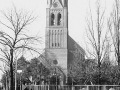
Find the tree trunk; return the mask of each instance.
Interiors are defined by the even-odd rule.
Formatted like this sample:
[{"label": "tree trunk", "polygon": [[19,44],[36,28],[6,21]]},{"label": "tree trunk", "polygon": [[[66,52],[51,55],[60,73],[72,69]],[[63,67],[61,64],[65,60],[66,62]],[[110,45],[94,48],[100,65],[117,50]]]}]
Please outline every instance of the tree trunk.
[{"label": "tree trunk", "polygon": [[8,78],[7,77],[7,73],[6,76],[6,84],[5,88],[6,86],[5,90],[8,90],[8,81],[7,83]]},{"label": "tree trunk", "polygon": [[117,42],[118,46],[117,44],[118,50],[117,54],[118,62],[119,67],[120,65],[120,54],[119,56],[120,52],[120,50],[119,46],[120,48],[119,43],[120,43],[119,40],[119,34],[118,36],[118,41]]},{"label": "tree trunk", "polygon": [[11,80],[10,85],[10,90],[13,90],[13,84],[14,86],[13,81],[13,66],[11,62],[10,67],[10,82]]},{"label": "tree trunk", "polygon": [[98,60],[98,83],[100,86],[100,82],[101,72],[101,66],[100,68],[101,64],[101,63],[99,59]]},{"label": "tree trunk", "polygon": [[10,90],[14,90],[14,86],[13,79],[14,79],[13,76],[13,49],[10,49],[11,62],[10,63]]},{"label": "tree trunk", "polygon": [[117,57],[118,57],[118,66],[120,66],[120,58],[119,53]]},{"label": "tree trunk", "polygon": [[[100,50],[99,48],[98,52],[97,56],[98,54],[98,83],[100,86],[100,82],[101,72],[101,67],[100,54],[99,50],[100,52]],[[100,44],[99,43],[99,45],[100,45]]]}]

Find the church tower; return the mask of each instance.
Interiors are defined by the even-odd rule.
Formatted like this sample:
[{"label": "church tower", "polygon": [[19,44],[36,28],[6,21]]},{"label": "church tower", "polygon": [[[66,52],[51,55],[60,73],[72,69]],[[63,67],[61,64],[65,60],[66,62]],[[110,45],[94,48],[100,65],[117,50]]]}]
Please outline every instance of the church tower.
[{"label": "church tower", "polygon": [[52,64],[54,64],[54,60],[58,61],[57,62],[57,66],[60,66],[63,70],[64,73],[67,74],[67,61],[68,53],[67,46],[68,30],[68,0],[47,0],[46,19],[46,44],[45,48],[46,50],[47,56],[46,56],[48,60],[51,60]]},{"label": "church tower", "polygon": [[46,24],[47,22],[46,28],[46,32],[47,36],[46,41],[46,48],[54,49],[67,48],[67,41],[68,25],[68,13],[67,0],[48,0],[47,6],[48,4],[47,11],[47,17],[46,17],[47,19]]},{"label": "church tower", "polygon": [[[78,52],[79,53],[77,53],[80,59],[80,60],[85,59],[85,53],[84,49],[75,42],[68,34],[68,0],[47,0],[46,17],[46,36],[45,36],[46,38],[45,43],[46,41],[45,49],[45,53],[46,57],[45,55],[48,64],[45,66],[49,65],[47,66],[51,65],[56,67],[56,66],[61,68],[60,72],[62,72],[61,77],[63,74],[63,80],[67,82],[68,71],[70,67],[68,66],[72,65],[75,60],[74,54],[73,52],[77,50]],[[77,46],[77,49],[76,48]]]}]

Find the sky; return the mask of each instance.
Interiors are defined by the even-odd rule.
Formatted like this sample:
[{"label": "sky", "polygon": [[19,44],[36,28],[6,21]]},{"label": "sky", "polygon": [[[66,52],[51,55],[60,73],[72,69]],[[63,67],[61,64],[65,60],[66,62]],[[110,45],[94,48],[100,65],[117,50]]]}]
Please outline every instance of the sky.
[{"label": "sky", "polygon": [[[47,0],[0,0],[0,10],[5,11],[12,9],[14,5],[17,9],[22,9],[24,12],[24,10],[27,11],[32,12],[35,17],[37,17],[35,21],[30,25],[31,26],[27,28],[29,29],[29,34],[32,35],[37,35],[43,38],[42,41],[45,42],[45,36],[46,20],[46,12]],[[86,24],[86,18],[89,14],[88,11],[89,13],[89,8],[96,10],[95,9],[95,1],[97,0],[68,0],[69,10],[68,8],[69,22],[69,27],[68,25],[69,35],[79,44],[80,44],[81,47],[85,48],[85,39],[86,33],[85,35],[86,30],[85,32]],[[106,11],[109,11],[111,10],[113,0],[101,0],[103,1],[102,6],[103,4],[103,8],[106,8]],[[40,48],[44,48],[44,43],[43,43]],[[106,12],[108,13],[110,12],[108,12]]]}]

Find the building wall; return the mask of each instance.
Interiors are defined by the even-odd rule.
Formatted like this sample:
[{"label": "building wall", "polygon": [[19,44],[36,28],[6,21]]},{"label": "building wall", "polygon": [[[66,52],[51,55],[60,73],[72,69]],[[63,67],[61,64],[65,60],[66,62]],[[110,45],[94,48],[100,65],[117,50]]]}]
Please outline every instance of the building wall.
[{"label": "building wall", "polygon": [[65,74],[66,76],[67,72],[67,64],[68,56],[67,58],[68,50],[66,49],[46,49],[47,55],[46,55],[48,60],[50,60],[52,65],[54,66],[54,65],[53,61],[56,60],[57,60],[58,63],[57,66],[60,66]]},{"label": "building wall", "polygon": [[67,28],[63,28],[57,27],[59,28],[55,27],[57,28],[51,27],[47,28],[46,29],[46,48],[49,49],[67,49]]},{"label": "building wall", "polygon": [[46,10],[46,33],[45,31],[46,35],[46,43],[45,50],[47,59],[50,60],[52,65],[54,65],[53,62],[55,60],[57,60],[58,63],[57,66],[61,66],[61,69],[62,67],[64,73],[67,74],[67,64],[68,56],[67,58],[68,54],[67,44],[68,28],[68,13],[67,4],[67,0],[62,0],[62,3],[61,0],[48,0],[48,5],[46,6],[48,6]]},{"label": "building wall", "polygon": [[65,73],[66,76],[67,74],[67,72],[69,68],[68,66],[74,62],[75,58],[74,59],[75,56],[74,55],[76,51],[77,49],[77,53],[75,54],[78,54],[78,56],[80,59],[81,60],[85,59],[85,52],[83,48],[79,45],[68,35],[67,43],[65,44],[67,44],[67,48],[50,48],[52,49],[48,48],[48,50],[46,47],[46,54],[47,52],[46,56],[48,60],[50,60],[52,65],[54,65],[53,62],[55,60],[59,61],[58,62],[57,66],[61,66],[61,68],[62,68],[64,73]]}]

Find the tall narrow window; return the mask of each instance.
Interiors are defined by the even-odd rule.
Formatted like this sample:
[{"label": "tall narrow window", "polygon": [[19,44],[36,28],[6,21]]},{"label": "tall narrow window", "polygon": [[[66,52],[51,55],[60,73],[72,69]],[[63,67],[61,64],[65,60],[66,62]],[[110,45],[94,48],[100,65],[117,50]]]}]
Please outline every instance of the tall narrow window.
[{"label": "tall narrow window", "polygon": [[51,17],[51,26],[55,25],[55,16],[52,12]]},{"label": "tall narrow window", "polygon": [[63,44],[63,38],[62,40],[63,36],[63,33],[61,29],[60,36],[60,45],[62,48]]},{"label": "tall narrow window", "polygon": [[54,31],[52,29],[52,47],[54,47]]},{"label": "tall narrow window", "polygon": [[57,20],[57,25],[61,25],[61,15],[62,14],[58,13]]},{"label": "tall narrow window", "polygon": [[57,35],[57,31],[55,29],[55,38],[54,36],[55,40],[55,47],[57,47],[57,37],[56,39]]},{"label": "tall narrow window", "polygon": [[60,46],[59,42],[60,44],[59,37],[60,34],[58,29],[57,41],[58,41],[58,47]]}]

